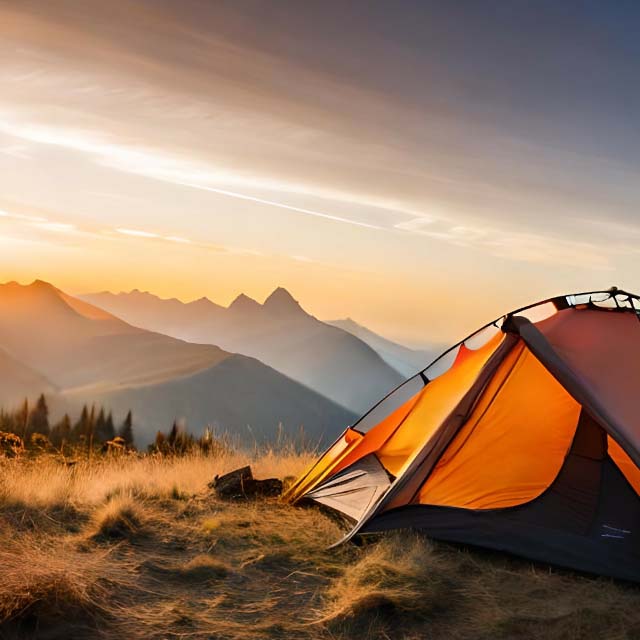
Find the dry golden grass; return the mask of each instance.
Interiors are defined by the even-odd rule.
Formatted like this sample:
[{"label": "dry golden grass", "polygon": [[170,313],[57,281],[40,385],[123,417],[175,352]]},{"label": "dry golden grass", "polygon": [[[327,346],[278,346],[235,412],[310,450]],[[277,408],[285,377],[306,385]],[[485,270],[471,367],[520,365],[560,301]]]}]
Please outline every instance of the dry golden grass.
[{"label": "dry golden grass", "polygon": [[108,614],[103,601],[110,596],[103,580],[111,567],[105,553],[82,554],[65,540],[44,540],[31,534],[22,534],[15,538],[5,538],[0,553],[1,562],[0,599],[0,618],[4,623],[1,628],[0,637],[55,637],[64,627],[71,638],[74,634],[88,635]]},{"label": "dry golden grass", "polygon": [[106,503],[96,508],[92,518],[94,529],[90,534],[92,539],[96,541],[109,541],[121,539],[132,539],[145,533],[143,510],[132,496],[117,495],[108,499]]},{"label": "dry golden grass", "polygon": [[310,455],[268,453],[260,457],[231,454],[218,458],[195,456],[182,458],[128,457],[82,461],[70,467],[53,458],[0,461],[0,638],[114,638],[257,640],[282,638],[334,640],[361,639],[479,639],[538,638],[572,640],[583,638],[640,638],[640,591],[634,586],[558,571],[503,556],[432,543],[412,533],[384,537],[360,547],[326,548],[342,534],[337,523],[316,509],[295,508],[272,501],[230,503],[217,500],[206,487],[214,475],[250,463],[257,477],[296,475],[310,462]]}]

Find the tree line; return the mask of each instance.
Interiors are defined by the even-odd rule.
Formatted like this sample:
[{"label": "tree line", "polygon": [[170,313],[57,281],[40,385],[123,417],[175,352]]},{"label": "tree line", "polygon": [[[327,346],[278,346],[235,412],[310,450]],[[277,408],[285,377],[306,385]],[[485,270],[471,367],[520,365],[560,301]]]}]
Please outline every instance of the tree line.
[{"label": "tree line", "polygon": [[[69,453],[75,450],[101,451],[135,449],[132,411],[128,412],[123,422],[116,428],[111,410],[107,413],[104,408],[85,404],[75,422],[67,413],[59,420],[51,425],[49,409],[45,395],[41,394],[33,406],[26,398],[16,410],[0,409],[0,449],[7,448],[19,450],[25,446],[33,451],[45,450],[52,446],[60,451]],[[158,431],[154,440],[148,447],[149,453],[168,455],[182,455],[198,452],[212,455],[221,454],[233,448],[226,438],[216,437],[212,429],[207,426],[200,437],[196,437],[187,431],[184,425],[175,420],[169,432]]]},{"label": "tree line", "polygon": [[224,438],[216,437],[213,431],[210,427],[206,427],[200,437],[195,437],[176,421],[174,421],[171,429],[168,433],[158,430],[154,441],[148,448],[150,453],[157,453],[165,455],[185,455],[190,453],[199,452],[211,455],[219,455],[230,450],[232,445]]},{"label": "tree line", "polygon": [[43,439],[59,449],[65,445],[76,446],[83,445],[89,448],[105,445],[118,437],[122,439],[122,445],[133,448],[134,440],[132,412],[128,412],[123,422],[116,428],[111,411],[107,413],[102,406],[97,410],[95,405],[84,405],[79,416],[74,422],[67,413],[52,426],[49,419],[49,410],[45,395],[41,395],[32,407],[26,398],[17,410],[9,411],[0,408],[0,432],[15,434],[26,444]]}]

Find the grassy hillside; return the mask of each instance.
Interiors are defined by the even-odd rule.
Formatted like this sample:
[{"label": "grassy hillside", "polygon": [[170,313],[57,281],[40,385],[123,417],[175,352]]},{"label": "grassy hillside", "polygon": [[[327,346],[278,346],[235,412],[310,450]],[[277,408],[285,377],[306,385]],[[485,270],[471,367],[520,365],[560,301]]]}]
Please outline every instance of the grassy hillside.
[{"label": "grassy hillside", "polygon": [[80,462],[70,467],[57,458],[0,459],[0,638],[121,637],[133,638],[304,639],[538,638],[640,638],[640,592],[636,587],[549,569],[495,554],[468,551],[430,542],[411,533],[387,537],[360,547],[349,545],[331,551],[326,547],[340,536],[339,524],[315,509],[294,508],[271,501],[224,503],[213,497],[205,485],[214,476],[250,461],[258,477],[296,475],[310,461],[311,455],[266,453],[255,458],[232,453],[221,457],[164,458],[129,456]]}]

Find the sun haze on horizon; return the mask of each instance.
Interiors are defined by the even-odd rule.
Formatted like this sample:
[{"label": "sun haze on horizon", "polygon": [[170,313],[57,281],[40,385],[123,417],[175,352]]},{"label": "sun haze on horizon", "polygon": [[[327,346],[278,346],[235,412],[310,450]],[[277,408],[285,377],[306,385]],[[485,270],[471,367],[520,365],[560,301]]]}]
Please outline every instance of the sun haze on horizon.
[{"label": "sun haze on horizon", "polygon": [[1,0],[0,83],[0,281],[45,279],[71,294],[138,289],[188,301],[204,296],[225,305],[242,292],[260,301],[281,284],[309,311],[323,320],[349,316],[375,330],[413,345],[454,340],[507,310],[550,295],[614,285],[637,291],[640,281],[638,201],[639,130],[635,123],[640,94],[638,83],[640,8],[624,1],[613,7],[575,2],[395,3],[378,2],[272,3],[114,1],[107,4],[64,0],[48,2]]}]

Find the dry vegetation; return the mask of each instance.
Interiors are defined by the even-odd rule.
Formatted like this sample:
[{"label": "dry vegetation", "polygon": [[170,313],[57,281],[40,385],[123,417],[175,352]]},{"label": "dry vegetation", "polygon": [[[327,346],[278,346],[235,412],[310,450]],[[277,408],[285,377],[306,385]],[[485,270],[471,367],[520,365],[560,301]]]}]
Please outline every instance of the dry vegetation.
[{"label": "dry vegetation", "polygon": [[326,548],[340,536],[339,525],[316,509],[291,508],[274,501],[231,503],[218,501],[206,487],[213,476],[250,462],[257,477],[283,477],[298,474],[311,456],[270,453],[254,458],[230,454],[220,457],[180,457],[126,456],[67,465],[55,458],[0,459],[0,638],[84,638],[88,637],[248,639],[289,638],[359,639],[486,638],[640,638],[640,593],[636,587],[549,569],[499,555],[468,551],[430,542],[411,533],[387,537],[361,547],[348,545],[333,551]]}]

